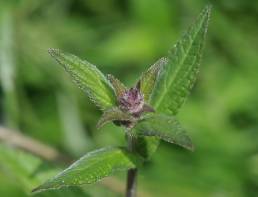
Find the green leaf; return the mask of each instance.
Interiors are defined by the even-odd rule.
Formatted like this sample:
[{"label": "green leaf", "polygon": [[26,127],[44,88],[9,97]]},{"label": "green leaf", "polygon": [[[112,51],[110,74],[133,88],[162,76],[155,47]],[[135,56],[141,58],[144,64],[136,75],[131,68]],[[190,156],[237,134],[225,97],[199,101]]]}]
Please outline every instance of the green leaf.
[{"label": "green leaf", "polygon": [[187,32],[182,38],[172,49],[167,57],[168,61],[163,67],[158,79],[157,84],[154,90],[153,95],[151,102],[155,109],[160,112],[172,115],[176,114],[181,106],[184,102],[196,80],[199,69],[201,56],[203,50],[204,40],[206,35],[210,13],[211,7],[207,6],[201,13],[194,24],[190,28]]},{"label": "green leaf", "polygon": [[170,143],[173,143],[190,150],[193,150],[193,145],[191,140],[184,129],[181,126],[174,116],[169,116],[161,114],[153,114],[155,115],[150,115],[148,116],[138,123],[136,125],[132,130],[132,133],[136,135],[141,137],[144,136],[152,136]]},{"label": "green leaf", "polygon": [[110,122],[117,121],[123,121],[134,122],[135,120],[131,115],[122,111],[117,107],[116,107],[109,109],[105,111],[104,112],[101,117],[97,124],[97,128],[99,128]]},{"label": "green leaf", "polygon": [[80,88],[86,92],[89,97],[100,109],[104,110],[111,107],[115,105],[116,101],[112,86],[102,73],[94,65],[71,54],[64,53],[57,49],[49,49],[50,55],[56,59],[58,63],[60,63],[71,76],[73,80]]},{"label": "green leaf", "polygon": [[[204,41],[206,34],[211,10],[211,6],[207,6],[201,13],[195,22],[189,29],[183,37],[172,49],[169,53],[166,64],[162,66],[162,70],[160,72],[156,83],[150,99],[150,102],[156,111],[172,115],[176,114],[186,98],[194,83],[196,79],[199,68],[200,61],[203,48]],[[159,143],[158,144],[158,139],[147,137],[143,137],[138,140],[138,150],[144,150],[145,158],[150,158],[157,148]]]},{"label": "green leaf", "polygon": [[167,62],[166,58],[161,58],[145,72],[142,75],[139,81],[140,89],[144,96],[144,100],[147,102],[148,102],[155,84],[156,80],[158,76],[159,72],[163,65],[165,65]]},{"label": "green leaf", "polygon": [[35,192],[51,189],[57,189],[66,186],[75,186],[85,184],[91,184],[96,182],[103,178],[111,175],[117,171],[126,170],[133,168],[135,168],[138,163],[138,158],[132,154],[125,150],[127,149],[110,147],[111,148],[103,148],[89,153],[84,156],[62,172],[38,187],[33,190]]},{"label": "green leaf", "polygon": [[156,137],[149,137],[144,136],[142,137],[138,136],[137,138],[136,149],[140,156],[141,155],[145,160],[149,160],[151,157],[156,151],[160,143],[160,140]]},{"label": "green leaf", "polygon": [[121,97],[126,91],[127,88],[126,87],[124,84],[112,75],[111,74],[107,74],[109,75],[107,76],[109,81],[110,81],[113,87],[117,97]]}]

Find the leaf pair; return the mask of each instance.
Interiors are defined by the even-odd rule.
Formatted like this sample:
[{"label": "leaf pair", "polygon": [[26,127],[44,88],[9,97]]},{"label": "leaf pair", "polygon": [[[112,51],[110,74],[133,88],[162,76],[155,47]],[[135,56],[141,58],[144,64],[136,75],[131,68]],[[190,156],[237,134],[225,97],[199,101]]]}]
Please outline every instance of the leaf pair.
[{"label": "leaf pair", "polygon": [[[126,170],[139,166],[142,162],[142,158],[130,152],[123,148],[110,147],[97,150],[89,153],[84,156],[62,172],[38,187],[32,191],[36,192],[49,189],[57,189],[61,187],[68,186],[72,186],[86,184],[91,184],[96,182],[103,178],[112,175],[115,171]],[[132,134],[139,136],[154,136],[158,138],[168,142],[177,144],[188,149],[193,150],[193,146],[190,139],[175,118],[170,116],[162,115],[148,115],[135,126],[132,130]]]},{"label": "leaf pair", "polygon": [[176,144],[190,150],[193,150],[193,145],[191,140],[186,133],[186,132],[174,116],[169,116],[162,114],[151,114],[147,115],[143,118],[137,122],[132,116],[123,112],[117,108],[113,108],[104,113],[97,126],[100,127],[109,122],[115,121],[119,119],[120,121],[124,121],[136,123],[130,131],[135,137],[139,138],[147,136],[150,137],[155,137],[159,139],[163,140],[167,142]]},{"label": "leaf pair", "polygon": [[[202,12],[195,22],[186,33],[169,52],[168,56],[166,58],[162,58],[143,74],[139,82],[140,89],[144,96],[146,101],[151,103],[157,111],[165,114],[174,115],[176,114],[188,95],[196,79],[199,68],[204,42],[207,30],[211,6],[207,6]],[[103,110],[108,109],[116,105],[116,100],[114,92],[114,89],[119,90],[115,93],[121,94],[125,90],[125,86],[115,78],[109,75],[112,85],[110,83],[104,75],[92,64],[73,55],[63,53],[57,49],[50,49],[49,52],[65,69],[80,88],[84,90],[94,103]],[[161,74],[157,75],[158,71]]]}]

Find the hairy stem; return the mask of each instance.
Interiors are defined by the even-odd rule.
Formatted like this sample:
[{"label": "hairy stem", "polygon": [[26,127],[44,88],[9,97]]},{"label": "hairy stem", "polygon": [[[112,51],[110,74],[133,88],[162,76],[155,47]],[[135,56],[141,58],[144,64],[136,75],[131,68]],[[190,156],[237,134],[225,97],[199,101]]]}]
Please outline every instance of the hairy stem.
[{"label": "hairy stem", "polygon": [[[135,169],[129,169],[127,173],[127,184],[126,193],[126,197],[136,197],[136,193],[137,179],[137,168],[133,168]],[[134,145],[136,140],[135,137],[130,134],[130,132],[127,133],[128,141],[128,150],[132,152],[134,151]]]}]

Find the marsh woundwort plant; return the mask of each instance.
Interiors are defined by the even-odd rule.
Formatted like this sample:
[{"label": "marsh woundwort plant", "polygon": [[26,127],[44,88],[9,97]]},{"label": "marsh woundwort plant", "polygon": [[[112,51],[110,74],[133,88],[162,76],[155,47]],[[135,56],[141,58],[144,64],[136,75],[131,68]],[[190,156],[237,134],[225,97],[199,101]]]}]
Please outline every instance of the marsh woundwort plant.
[{"label": "marsh woundwort plant", "polygon": [[172,48],[166,56],[160,59],[145,72],[141,76],[132,88],[127,88],[124,84],[112,75],[105,75],[92,64],[73,55],[62,52],[57,49],[49,49],[50,55],[60,63],[71,76],[75,82],[99,108],[103,113],[97,125],[98,129],[108,123],[113,123],[123,129],[128,143],[126,147],[112,147],[104,148],[88,153],[62,172],[38,187],[33,191],[40,191],[50,189],[56,189],[65,186],[74,186],[84,184],[91,184],[96,182],[103,178],[111,175],[118,170],[128,170],[126,197],[132,197],[136,196],[136,182],[138,167],[143,165],[144,162],[148,161],[157,148],[160,140],[176,144],[186,149],[193,150],[193,146],[192,142],[178,121],[175,116],[187,97],[197,77],[210,14],[210,6],[207,6],[201,13],[195,22],[178,42]]}]

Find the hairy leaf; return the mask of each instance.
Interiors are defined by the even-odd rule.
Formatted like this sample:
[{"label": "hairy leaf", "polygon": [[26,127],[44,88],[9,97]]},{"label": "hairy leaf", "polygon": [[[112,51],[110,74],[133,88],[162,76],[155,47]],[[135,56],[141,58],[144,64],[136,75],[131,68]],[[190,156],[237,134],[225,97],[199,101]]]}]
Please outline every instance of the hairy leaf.
[{"label": "hairy leaf", "polygon": [[146,116],[146,118],[141,121],[133,128],[132,132],[136,135],[141,137],[144,136],[152,136],[170,143],[173,143],[190,150],[193,150],[193,146],[192,142],[190,138],[186,133],[186,132],[181,126],[174,116],[169,116],[161,114],[156,114],[152,115]]},{"label": "hairy leaf", "polygon": [[80,88],[86,92],[89,97],[99,108],[103,110],[115,105],[116,99],[111,85],[104,75],[95,66],[88,62],[79,58],[74,55],[68,53],[64,53],[57,49],[49,49],[50,55],[56,59],[58,63],[60,63],[71,76],[72,78]]},{"label": "hairy leaf", "polygon": [[148,102],[155,84],[156,80],[158,76],[159,72],[163,65],[165,65],[167,62],[166,58],[161,58],[145,72],[142,75],[139,81],[140,89],[144,96],[144,100],[147,102]]},{"label": "hairy leaf", "polygon": [[104,112],[101,117],[97,124],[97,128],[99,128],[110,122],[117,121],[126,121],[131,122],[135,121],[133,117],[129,114],[122,111],[117,107],[115,107],[110,109],[109,109],[105,111]]},{"label": "hairy leaf", "polygon": [[206,35],[210,13],[210,6],[207,6],[201,13],[194,24],[190,28],[187,32],[177,44],[170,50],[167,58],[168,62],[164,65],[159,77],[157,84],[154,90],[153,95],[151,102],[157,111],[172,115],[176,114],[188,95],[197,77],[197,74],[199,70],[200,61],[204,43],[204,39]]},{"label": "hairy leaf", "polygon": [[57,189],[66,186],[75,186],[85,184],[91,184],[96,182],[105,177],[112,175],[114,172],[122,170],[127,170],[131,168],[135,168],[138,162],[138,158],[129,152],[125,149],[121,148],[116,148],[113,147],[109,148],[105,148],[94,151],[87,154],[73,164],[65,170],[51,179],[46,182],[33,190],[35,192],[51,189]]},{"label": "hairy leaf", "polygon": [[[197,73],[199,69],[199,65],[205,36],[207,30],[211,7],[207,6],[201,13],[195,22],[189,29],[183,37],[182,39],[177,42],[170,52],[165,65],[163,65],[158,77],[157,81],[154,87],[150,100],[151,105],[159,112],[175,115],[176,114],[186,98],[196,79]],[[145,158],[150,158],[157,148],[159,143],[157,138],[141,137],[138,141],[138,150],[143,150]]]},{"label": "hairy leaf", "polygon": [[111,83],[114,89],[115,93],[117,97],[121,97],[126,91],[127,88],[126,87],[124,84],[112,75],[110,74],[108,74],[108,79]]}]

